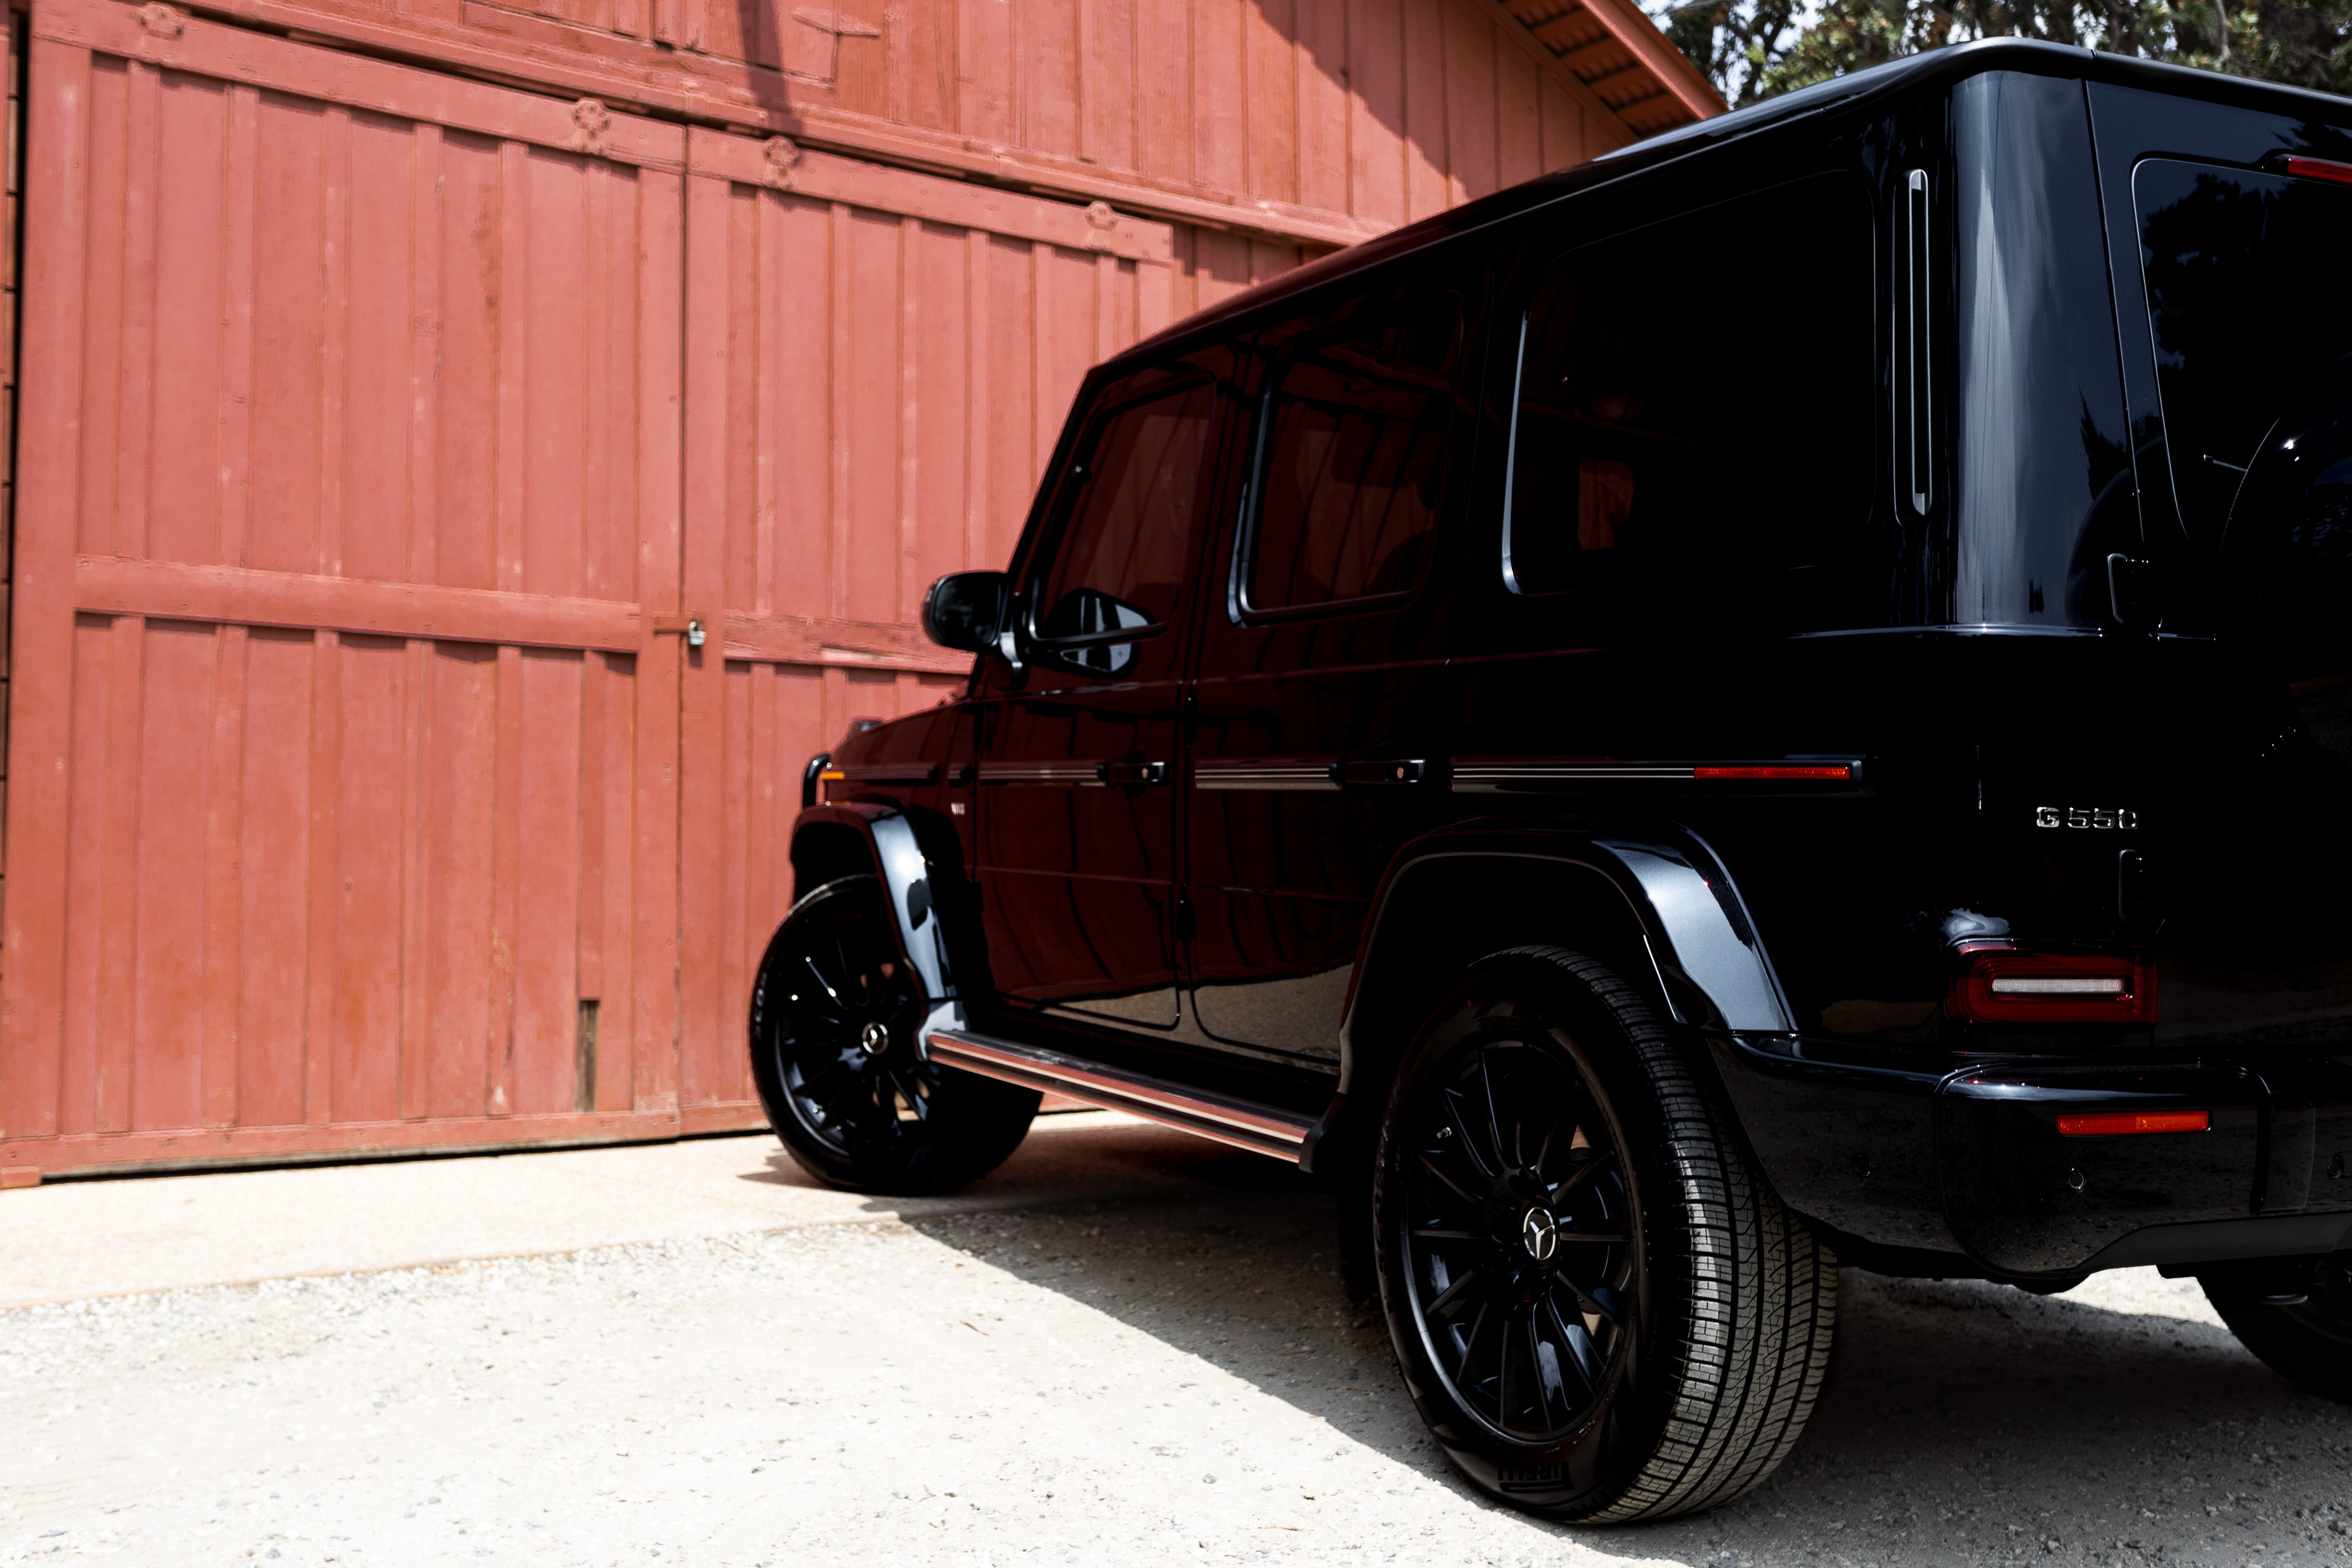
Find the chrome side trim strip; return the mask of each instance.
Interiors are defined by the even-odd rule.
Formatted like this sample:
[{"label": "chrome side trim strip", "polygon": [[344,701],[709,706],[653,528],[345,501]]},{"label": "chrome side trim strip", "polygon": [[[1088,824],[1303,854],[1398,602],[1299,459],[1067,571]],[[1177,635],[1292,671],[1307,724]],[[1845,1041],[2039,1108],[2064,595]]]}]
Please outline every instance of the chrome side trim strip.
[{"label": "chrome side trim strip", "polygon": [[1455,792],[1486,793],[1524,784],[1603,782],[1688,781],[1696,777],[1696,763],[1554,763],[1478,759],[1456,761],[1452,770],[1452,787]]},{"label": "chrome side trim strip", "polygon": [[1099,784],[1103,764],[1100,761],[1074,762],[982,762],[977,765],[980,784]]},{"label": "chrome side trim strip", "polygon": [[1336,791],[1339,786],[1336,776],[1337,763],[1333,759],[1297,759],[1236,760],[1212,759],[1196,762],[1193,771],[1195,786],[1203,790],[1230,791]]},{"label": "chrome side trim strip", "polygon": [[[1864,784],[1864,759],[1853,757],[1799,757],[1772,759],[1691,762],[1636,761],[1547,762],[1494,758],[1459,759],[1451,767],[1451,789],[1457,793],[1491,793],[1550,785],[1663,782],[1707,784],[1770,783],[1790,787],[1835,791],[1854,789]],[[1843,768],[1844,775],[1832,778],[1699,777],[1700,770],[1798,769],[1807,768]]]},{"label": "chrome side trim strip", "polygon": [[1080,1060],[1055,1052],[962,1030],[932,1027],[925,1037],[929,1056],[936,1062],[1132,1114],[1227,1144],[1296,1162],[1317,1121],[1314,1116],[1231,1098]]}]

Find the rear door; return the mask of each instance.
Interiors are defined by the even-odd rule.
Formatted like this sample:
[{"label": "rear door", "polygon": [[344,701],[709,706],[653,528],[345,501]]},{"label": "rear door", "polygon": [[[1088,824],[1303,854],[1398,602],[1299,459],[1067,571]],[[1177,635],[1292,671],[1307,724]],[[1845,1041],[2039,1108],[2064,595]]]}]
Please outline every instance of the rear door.
[{"label": "rear door", "polygon": [[1269,334],[1242,507],[1202,616],[1186,814],[1190,987],[1198,1026],[1213,1043],[1251,1054],[1337,1061],[1337,1027],[1370,899],[1392,848],[1435,821],[1444,803],[1436,783],[1447,741],[1443,692],[1442,607],[1446,602],[1445,518],[1457,506],[1470,424],[1460,403],[1476,314],[1465,290],[1442,280],[1391,288]]},{"label": "rear door", "polygon": [[2227,1049],[2257,1066],[2276,1099],[2262,1207],[2286,1209],[2344,1194],[2311,1185],[2313,1169],[2352,1157],[2352,1118],[2332,1126],[2314,1107],[2352,1097],[2352,914],[2339,890],[2352,876],[2352,320],[2338,309],[2296,307],[2329,298],[2352,255],[2352,134],[2315,123],[2095,85],[2093,89],[2120,319],[2147,326],[2122,335],[2148,550],[2165,570],[2167,637],[2156,642],[2163,722],[2180,739],[2149,824],[2151,868],[2120,891],[2161,916],[2162,1041]]}]

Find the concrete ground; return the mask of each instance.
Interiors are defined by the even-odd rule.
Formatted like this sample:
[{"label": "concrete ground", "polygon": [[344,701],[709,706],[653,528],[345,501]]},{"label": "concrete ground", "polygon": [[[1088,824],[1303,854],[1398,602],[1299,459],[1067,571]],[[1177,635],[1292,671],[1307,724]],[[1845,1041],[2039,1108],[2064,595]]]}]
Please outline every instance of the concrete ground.
[{"label": "concrete ground", "polygon": [[2352,1563],[2352,1412],[2298,1394],[2243,1354],[2191,1287],[2135,1270],[2047,1300],[1983,1285],[1887,1282],[1847,1272],[1831,1387],[1797,1453],[1758,1494],[1702,1518],[1609,1531],[1544,1525],[1469,1495],[1422,1437],[1378,1323],[1339,1286],[1328,1202],[1276,1164],[1101,1112],[1046,1119],[1005,1170],[957,1198],[893,1205],[813,1189],[765,1136],[664,1146],[52,1185],[0,1195],[0,1562],[96,1555],[140,1564],[692,1563],[1664,1563],[1837,1568],[1918,1563]]}]

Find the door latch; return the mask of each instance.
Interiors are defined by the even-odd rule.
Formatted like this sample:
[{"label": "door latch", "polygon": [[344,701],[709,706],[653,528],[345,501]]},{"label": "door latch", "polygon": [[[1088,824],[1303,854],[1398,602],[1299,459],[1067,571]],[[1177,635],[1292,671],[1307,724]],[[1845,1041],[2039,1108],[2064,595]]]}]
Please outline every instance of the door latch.
[{"label": "door latch", "polygon": [[705,624],[701,618],[670,615],[656,615],[653,619],[652,629],[655,635],[683,634],[688,647],[699,648],[705,646],[706,638]]}]

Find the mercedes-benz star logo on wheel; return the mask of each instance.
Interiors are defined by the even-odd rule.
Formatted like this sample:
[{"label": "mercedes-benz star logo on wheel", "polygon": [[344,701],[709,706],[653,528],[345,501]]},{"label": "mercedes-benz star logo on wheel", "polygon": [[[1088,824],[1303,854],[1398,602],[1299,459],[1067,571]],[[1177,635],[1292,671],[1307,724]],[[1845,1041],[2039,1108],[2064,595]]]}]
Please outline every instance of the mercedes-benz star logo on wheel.
[{"label": "mercedes-benz star logo on wheel", "polygon": [[861,1047],[870,1056],[877,1057],[883,1054],[890,1042],[887,1026],[878,1022],[869,1022],[863,1029],[860,1039]]},{"label": "mercedes-benz star logo on wheel", "polygon": [[1548,1209],[1541,1206],[1533,1206],[1527,1211],[1522,1223],[1522,1240],[1527,1252],[1538,1262],[1548,1261],[1557,1249],[1558,1233],[1555,1218]]}]

